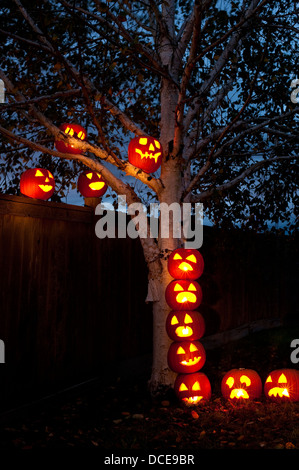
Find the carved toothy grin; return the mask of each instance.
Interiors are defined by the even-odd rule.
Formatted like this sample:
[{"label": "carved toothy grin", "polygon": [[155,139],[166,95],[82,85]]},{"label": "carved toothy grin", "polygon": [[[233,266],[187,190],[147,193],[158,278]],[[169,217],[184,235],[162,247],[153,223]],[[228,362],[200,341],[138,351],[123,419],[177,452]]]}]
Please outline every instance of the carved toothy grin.
[{"label": "carved toothy grin", "polygon": [[199,402],[203,399],[203,396],[195,396],[191,397],[186,397],[182,399],[186,404],[195,404]]},{"label": "carved toothy grin", "polygon": [[246,390],[242,389],[234,389],[231,391],[230,398],[242,398],[249,399],[249,396]]},{"label": "carved toothy grin", "polygon": [[147,151],[143,153],[142,150],[137,148],[135,151],[140,155],[141,159],[145,158],[154,159],[156,163],[158,159],[161,154],[161,152],[158,152],[154,154],[152,153],[147,152]]},{"label": "carved toothy grin", "polygon": [[282,398],[283,397],[289,397],[289,393],[287,389],[285,388],[275,387],[271,389],[270,390],[268,394],[269,396],[273,396],[277,397],[278,396]]}]

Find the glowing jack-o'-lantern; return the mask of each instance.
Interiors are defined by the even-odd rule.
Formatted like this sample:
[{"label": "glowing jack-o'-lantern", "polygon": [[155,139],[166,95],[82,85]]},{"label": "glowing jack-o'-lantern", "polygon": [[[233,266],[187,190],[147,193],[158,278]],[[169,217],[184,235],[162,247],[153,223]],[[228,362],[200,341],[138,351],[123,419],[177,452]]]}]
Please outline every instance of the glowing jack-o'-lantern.
[{"label": "glowing jack-o'-lantern", "polygon": [[77,186],[80,193],[85,197],[100,197],[104,195],[107,190],[108,186],[104,180],[101,174],[97,172],[89,170],[85,170],[79,177]]},{"label": "glowing jack-o'-lantern", "polygon": [[187,279],[194,280],[200,277],[203,271],[204,263],[202,255],[195,249],[190,249],[180,248],[173,251],[169,257],[168,262],[168,270],[171,276],[176,279]]},{"label": "glowing jack-o'-lantern", "polygon": [[224,375],[221,384],[221,391],[224,398],[236,401],[249,400],[261,397],[262,391],[262,382],[260,377],[258,373],[251,369],[232,369]]},{"label": "glowing jack-o'-lantern", "polygon": [[165,295],[166,301],[170,307],[174,310],[193,310],[197,308],[200,304],[202,300],[202,291],[200,285],[196,281],[182,280],[174,280],[168,284],[165,291]]},{"label": "glowing jack-o'-lantern", "polygon": [[181,341],[177,342],[173,342],[170,346],[168,353],[168,364],[170,368],[175,372],[182,373],[192,373],[200,370],[203,366],[206,360],[206,355],[205,350],[202,344],[198,341]]},{"label": "glowing jack-o'-lantern", "polygon": [[163,156],[163,152],[161,144],[158,140],[151,137],[134,137],[130,142],[128,148],[128,158],[130,163],[138,168],[142,169],[145,173],[152,173],[158,170],[161,164]]},{"label": "glowing jack-o'-lantern", "polygon": [[54,178],[51,172],[46,169],[41,168],[27,169],[21,176],[20,181],[20,191],[22,194],[32,198],[43,200],[47,200],[53,195],[55,188],[55,183]]},{"label": "glowing jack-o'-lantern", "polygon": [[200,372],[189,374],[179,374],[176,378],[174,385],[174,390],[176,395],[178,399],[182,401],[188,406],[197,405],[210,400],[211,396],[211,386],[210,382],[208,378],[205,374]]},{"label": "glowing jack-o'-lantern", "polygon": [[[86,130],[81,126],[77,124],[65,123],[59,126],[59,130],[65,131],[63,132],[71,137],[75,137],[83,141],[86,140],[87,134]],[[67,143],[61,140],[62,141],[55,141],[55,146],[57,150],[64,153],[79,154],[83,151],[79,149],[75,146]]]},{"label": "glowing jack-o'-lantern", "polygon": [[180,341],[185,339],[190,340],[197,340],[201,338],[204,334],[205,330],[205,322],[203,316],[199,312],[195,311],[181,310],[183,311],[171,311],[168,315],[166,321],[166,330],[170,338],[174,341]]},{"label": "glowing jack-o'-lantern", "polygon": [[271,372],[267,378],[264,387],[264,392],[266,396],[272,401],[277,402],[294,402],[299,401],[299,371],[294,369],[279,369]]}]

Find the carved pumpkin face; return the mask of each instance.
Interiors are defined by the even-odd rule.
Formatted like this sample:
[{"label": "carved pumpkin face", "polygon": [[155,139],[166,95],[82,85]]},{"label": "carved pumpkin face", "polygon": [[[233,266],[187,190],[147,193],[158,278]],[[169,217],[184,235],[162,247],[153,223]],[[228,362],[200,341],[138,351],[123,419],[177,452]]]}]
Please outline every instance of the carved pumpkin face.
[{"label": "carved pumpkin face", "polygon": [[168,364],[171,370],[175,372],[182,373],[192,373],[200,370],[203,366],[206,360],[206,355],[205,350],[202,344],[198,341],[181,341],[172,343],[169,349],[168,354]]},{"label": "carved pumpkin face", "polygon": [[128,148],[128,158],[130,163],[135,166],[141,169],[147,173],[152,173],[158,170],[160,166],[162,161],[163,153],[162,147],[159,141],[151,137],[136,137],[130,141]]},{"label": "carved pumpkin face", "polygon": [[178,399],[183,401],[187,406],[197,405],[206,401],[210,400],[211,396],[211,385],[208,377],[204,374],[200,372],[189,374],[179,374],[176,378],[174,385],[174,390]]},{"label": "carved pumpkin face", "polygon": [[187,279],[194,280],[200,277],[203,271],[204,266],[204,262],[201,254],[195,249],[188,249],[180,248],[173,251],[170,256],[168,260],[168,270],[171,276],[175,279]]},{"label": "carved pumpkin face", "polygon": [[[65,123],[59,126],[59,130],[65,131],[63,132],[71,137],[75,137],[81,140],[86,140],[87,134],[85,129],[81,126],[77,124]],[[64,153],[79,154],[83,151],[77,148],[73,145],[69,144],[61,140],[62,141],[55,141],[55,146],[57,150]]]},{"label": "carved pumpkin face", "polygon": [[267,378],[264,387],[264,392],[266,396],[272,401],[277,402],[294,402],[299,401],[299,371],[294,369],[279,369],[271,372]]},{"label": "carved pumpkin face", "polygon": [[105,181],[100,173],[93,171],[89,170],[85,170],[78,178],[78,189],[81,194],[85,197],[100,197],[104,195],[108,187],[107,183]]},{"label": "carved pumpkin face", "polygon": [[180,341],[185,339],[190,340],[197,340],[201,338],[204,334],[205,330],[205,324],[203,316],[199,312],[195,311],[181,310],[183,311],[171,311],[168,315],[166,322],[166,330],[170,338],[174,341]]},{"label": "carved pumpkin face", "polygon": [[234,401],[238,401],[254,399],[260,397],[262,392],[262,383],[260,377],[256,371],[249,369],[233,369],[226,373],[222,380],[221,385],[221,391],[224,398],[229,399]]},{"label": "carved pumpkin face", "polygon": [[174,280],[167,285],[165,292],[165,296],[167,304],[174,310],[193,310],[197,308],[200,304],[202,300],[202,291],[200,285],[196,281],[182,280]]},{"label": "carved pumpkin face", "polygon": [[21,176],[20,183],[20,191],[22,194],[32,198],[43,200],[47,200],[53,195],[55,188],[55,183],[54,178],[50,171],[42,168],[27,169]]}]

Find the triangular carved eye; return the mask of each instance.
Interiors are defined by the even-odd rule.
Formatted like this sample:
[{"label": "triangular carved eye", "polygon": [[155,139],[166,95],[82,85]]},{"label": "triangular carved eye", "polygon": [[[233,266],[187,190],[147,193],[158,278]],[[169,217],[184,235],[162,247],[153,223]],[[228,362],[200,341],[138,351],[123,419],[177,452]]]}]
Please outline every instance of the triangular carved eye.
[{"label": "triangular carved eye", "polygon": [[196,291],[197,290],[195,286],[193,286],[195,285],[191,283],[189,287],[188,286],[188,291]]},{"label": "triangular carved eye", "polygon": [[269,376],[266,381],[266,383],[271,382],[272,382],[272,380],[271,376]]},{"label": "triangular carved eye", "polygon": [[195,256],[193,255],[191,255],[187,257],[186,260],[196,263],[196,261],[197,261]]},{"label": "triangular carved eye", "polygon": [[173,258],[173,260],[183,259],[182,258],[178,253],[177,253],[176,253]]},{"label": "triangular carved eye", "polygon": [[174,291],[184,291],[183,287],[179,284],[177,283],[174,288]]},{"label": "triangular carved eye", "polygon": [[182,383],[179,388],[179,391],[187,391],[188,389],[184,383]]},{"label": "triangular carved eye", "polygon": [[198,349],[192,342],[189,349],[190,351],[191,352],[198,351]]},{"label": "triangular carved eye", "polygon": [[285,375],[283,374],[281,374],[278,380],[278,383],[287,383],[287,379]]},{"label": "triangular carved eye", "polygon": [[87,173],[86,176],[89,180],[90,179],[92,178],[92,173]]},{"label": "triangular carved eye", "polygon": [[185,350],[180,346],[177,351],[177,354],[185,354]]},{"label": "triangular carved eye", "polygon": [[171,325],[174,325],[179,323],[177,317],[175,316],[173,316],[171,320]]},{"label": "triangular carved eye", "polygon": [[192,389],[193,391],[200,390],[200,385],[198,381],[196,381],[192,387]]},{"label": "triangular carved eye", "polygon": [[37,177],[38,175],[39,177],[42,176],[43,178],[44,175],[43,174],[40,170],[36,170],[35,176]]},{"label": "triangular carved eye", "polygon": [[184,323],[186,324],[193,323],[193,321],[191,317],[189,316],[191,315],[186,314],[184,318]]}]

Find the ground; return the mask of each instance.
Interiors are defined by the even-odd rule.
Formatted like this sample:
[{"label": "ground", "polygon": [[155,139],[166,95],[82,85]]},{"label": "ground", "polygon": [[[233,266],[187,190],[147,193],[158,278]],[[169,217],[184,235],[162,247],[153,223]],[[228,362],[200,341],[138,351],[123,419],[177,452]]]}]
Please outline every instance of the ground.
[{"label": "ground", "polygon": [[163,452],[167,449],[180,452],[190,449],[283,449],[295,450],[299,448],[299,402],[295,403],[278,404],[269,402],[264,395],[259,399],[246,404],[232,404],[221,396],[220,385],[223,374],[232,368],[241,367],[252,368],[259,373],[263,382],[272,370],[284,367],[298,369],[298,364],[293,364],[290,359],[291,350],[290,345],[291,340],[299,337],[299,328],[287,328],[283,327],[253,334],[243,339],[226,345],[218,349],[207,351],[207,360],[202,371],[208,376],[212,385],[212,399],[204,405],[189,408],[178,402],[172,390],[162,397],[152,398],[148,391],[147,383],[150,372],[147,364],[138,371],[100,377],[81,387],[75,388],[51,398],[0,416],[0,450],[9,449],[62,448],[98,448],[110,452],[125,450],[135,450]]}]

